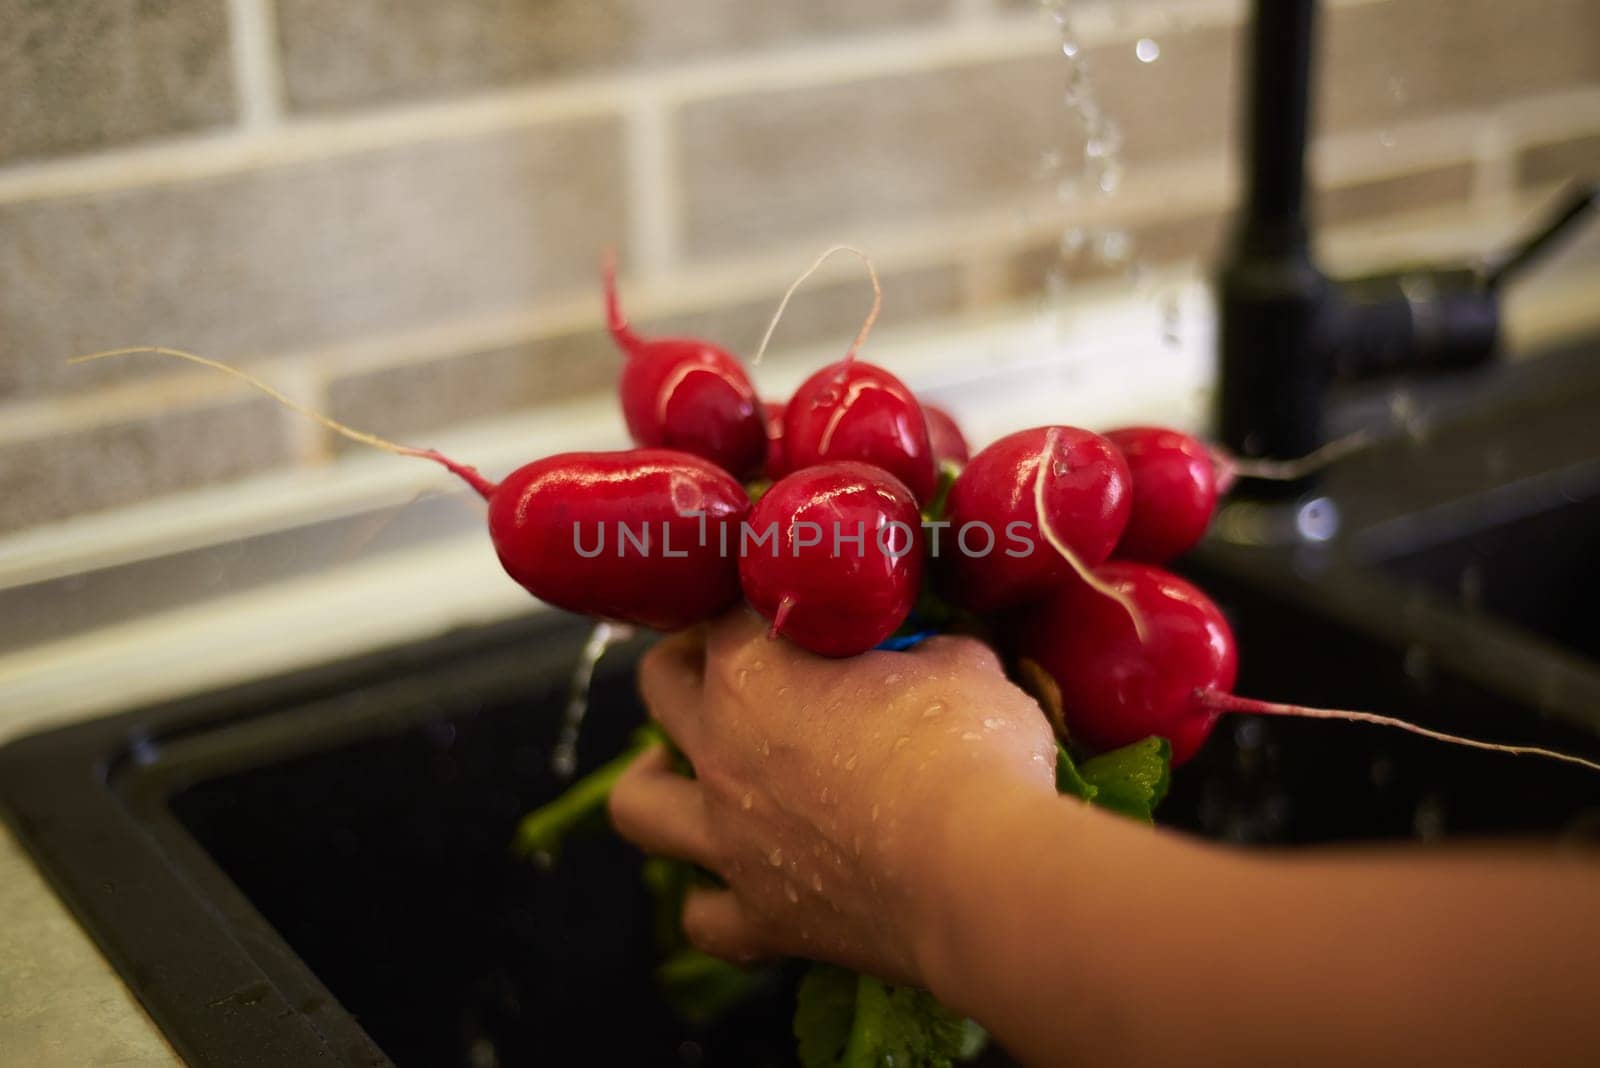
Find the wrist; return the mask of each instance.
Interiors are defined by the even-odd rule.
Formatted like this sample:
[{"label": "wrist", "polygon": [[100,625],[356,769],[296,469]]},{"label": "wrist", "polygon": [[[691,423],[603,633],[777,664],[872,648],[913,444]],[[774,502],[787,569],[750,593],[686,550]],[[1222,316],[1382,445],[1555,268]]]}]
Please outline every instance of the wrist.
[{"label": "wrist", "polygon": [[908,901],[911,955],[920,983],[948,1007],[970,1015],[980,1010],[976,1003],[982,982],[974,957],[988,941],[987,926],[997,919],[995,904],[1006,900],[1005,885],[1012,877],[1016,858],[1035,854],[1044,845],[1037,831],[1058,823],[1074,804],[1051,793],[1041,793],[1035,784],[989,781],[974,789],[949,793],[931,825],[921,866]]}]

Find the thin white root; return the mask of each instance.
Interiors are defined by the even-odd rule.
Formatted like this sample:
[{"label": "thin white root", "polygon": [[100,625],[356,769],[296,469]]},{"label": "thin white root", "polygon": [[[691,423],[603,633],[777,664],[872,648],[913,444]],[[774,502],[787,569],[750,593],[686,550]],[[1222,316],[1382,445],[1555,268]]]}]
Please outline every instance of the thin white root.
[{"label": "thin white root", "polygon": [[179,359],[222,372],[245,382],[284,406],[316,422],[346,439],[398,455],[428,459],[439,463],[465,481],[486,498],[493,492],[494,486],[473,468],[453,461],[435,451],[402,445],[350,427],[287,396],[269,384],[249,373],[214,359],[183,350],[160,346],[132,346],[73,357],[66,360],[69,365],[134,354],[153,354]]},{"label": "thin white root", "polygon": [[1047,432],[1045,446],[1040,456],[1034,487],[1034,501],[1041,534],[1089,588],[1119,604],[1129,616],[1141,645],[1148,640],[1148,633],[1143,615],[1131,597],[1097,577],[1053,527],[1047,512],[1045,498],[1045,484],[1054,462],[1055,448],[1059,438],[1059,429],[1052,427]]},{"label": "thin white root", "polygon": [[782,298],[751,361],[751,366],[758,366],[762,359],[793,295],[830,257],[839,252],[849,252],[860,259],[868,271],[874,294],[873,304],[846,355],[845,360],[851,360],[864,344],[880,313],[882,301],[882,291],[880,281],[871,258],[860,249],[850,246],[838,245],[825,250],[789,287]]},{"label": "thin white root", "polygon": [[1536,756],[1568,763],[1600,772],[1600,762],[1540,747],[1501,744],[1475,740],[1430,729],[1401,719],[1363,711],[1323,709],[1261,701],[1210,690],[1199,690],[1195,697],[1203,704],[1218,711],[1250,714],[1273,715],[1285,717],[1360,722],[1395,728],[1430,739],[1460,746],[1512,755]]},{"label": "thin white root", "polygon": [[1365,447],[1373,438],[1367,430],[1359,430],[1336,439],[1301,457],[1285,460],[1240,458],[1220,449],[1215,450],[1219,464],[1233,476],[1246,478],[1275,481],[1295,481]]}]

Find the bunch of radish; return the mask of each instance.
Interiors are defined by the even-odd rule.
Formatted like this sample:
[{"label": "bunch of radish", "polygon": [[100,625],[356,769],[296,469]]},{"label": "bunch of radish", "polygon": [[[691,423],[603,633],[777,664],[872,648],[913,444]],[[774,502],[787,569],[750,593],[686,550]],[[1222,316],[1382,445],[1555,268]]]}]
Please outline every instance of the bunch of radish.
[{"label": "bunch of radish", "polygon": [[1221,497],[1238,477],[1297,477],[1327,455],[1283,463],[1237,460],[1176,429],[1130,427],[1101,434],[1061,424],[1019,430],[973,453],[950,414],[922,402],[895,374],[856,357],[882,304],[875,271],[873,309],[843,358],[812,373],[786,402],[760,399],[740,359],[705,340],[643,338],[627,323],[609,258],[602,270],[607,326],[624,359],[619,380],[620,405],[635,449],[553,455],[522,466],[498,482],[435,452],[396,445],[306,410],[242,371],[176,349],[124,349],[83,359],[151,350],[236,374],[347,438],[442,464],[487,500],[489,536],[507,573],[534,596],[557,607],[605,620],[670,631],[713,619],[743,599],[771,623],[770,634],[827,657],[848,657],[955,619],[1004,639],[1064,738],[1079,748],[1104,752],[1156,735],[1170,741],[1175,765],[1193,756],[1224,712],[1284,714],[1380,722],[1463,745],[1548,756],[1599,769],[1600,764],[1548,751],[1469,741],[1372,714],[1274,705],[1232,696],[1238,653],[1222,612],[1197,587],[1161,568],[1201,540]]}]

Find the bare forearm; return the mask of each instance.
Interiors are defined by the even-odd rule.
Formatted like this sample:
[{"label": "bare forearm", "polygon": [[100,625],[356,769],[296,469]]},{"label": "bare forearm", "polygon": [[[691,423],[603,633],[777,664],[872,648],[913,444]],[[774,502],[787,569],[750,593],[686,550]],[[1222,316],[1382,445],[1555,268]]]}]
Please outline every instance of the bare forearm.
[{"label": "bare forearm", "polygon": [[997,799],[973,805],[946,827],[936,884],[947,888],[926,911],[937,914],[924,951],[924,975],[942,998],[990,1025],[1002,1042],[1030,1063],[1171,1063],[1194,1059],[1230,1061],[1452,1060],[1467,1063],[1585,1060],[1600,1048],[1600,963],[1600,868],[1590,861],[1494,852],[1410,856],[1376,852],[1251,856],[1148,830],[1063,799]]}]

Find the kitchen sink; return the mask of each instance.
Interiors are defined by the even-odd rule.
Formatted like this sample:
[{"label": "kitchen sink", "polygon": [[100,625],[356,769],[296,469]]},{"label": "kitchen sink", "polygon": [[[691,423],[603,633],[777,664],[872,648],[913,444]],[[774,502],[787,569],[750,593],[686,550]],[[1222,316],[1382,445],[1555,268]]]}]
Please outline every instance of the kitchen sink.
[{"label": "kitchen sink", "polygon": [[[748,999],[714,1027],[686,1025],[666,1006],[651,977],[656,955],[638,853],[604,832],[576,841],[547,869],[514,857],[507,848],[519,816],[560,791],[549,765],[573,664],[588,631],[581,619],[544,612],[401,649],[35,736],[0,750],[0,806],[43,870],[184,1057],[194,1064],[285,1065],[790,1064],[794,966],[765,971]],[[1559,390],[1497,390],[1497,414],[1454,413],[1422,442],[1402,435],[1335,466],[1322,488],[1344,531],[1323,544],[1236,535],[1272,527],[1246,504],[1182,567],[1216,597],[1236,627],[1243,661],[1238,692],[1274,700],[1386,712],[1465,735],[1600,756],[1600,665],[1592,610],[1600,499],[1594,414],[1600,375],[1561,376]],[[1162,820],[1214,839],[1290,848],[1314,843],[1532,834],[1600,838],[1600,776],[1570,766],[1451,747],[1375,726],[1234,716],[1175,780]],[[614,650],[599,667],[579,771],[612,757],[641,717],[631,678],[641,639]]]}]

